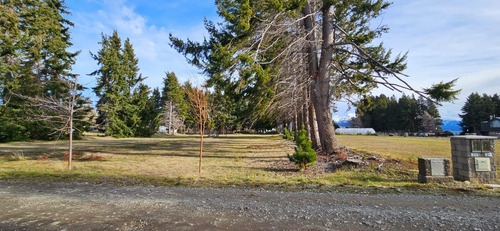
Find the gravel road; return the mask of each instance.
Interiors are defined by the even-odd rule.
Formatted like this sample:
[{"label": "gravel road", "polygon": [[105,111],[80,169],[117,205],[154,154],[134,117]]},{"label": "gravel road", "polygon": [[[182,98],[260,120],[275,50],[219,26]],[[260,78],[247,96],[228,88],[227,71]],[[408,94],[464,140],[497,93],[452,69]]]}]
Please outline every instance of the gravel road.
[{"label": "gravel road", "polygon": [[135,186],[129,187],[106,186],[81,183],[36,183],[0,181],[0,230],[500,230],[500,198],[397,194],[379,194],[375,195],[336,193],[290,192],[232,188],[221,189],[207,188]]}]

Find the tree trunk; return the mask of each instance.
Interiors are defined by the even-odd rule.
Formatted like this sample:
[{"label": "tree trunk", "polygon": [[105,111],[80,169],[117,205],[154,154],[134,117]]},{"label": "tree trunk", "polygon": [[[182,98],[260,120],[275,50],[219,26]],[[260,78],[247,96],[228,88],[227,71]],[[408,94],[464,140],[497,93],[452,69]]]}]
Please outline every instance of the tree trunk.
[{"label": "tree trunk", "polygon": [[309,110],[308,103],[308,97],[307,92],[308,94],[307,87],[304,88],[303,96],[302,111],[304,122],[307,132],[307,136],[309,140],[313,140],[312,139],[310,124],[309,119],[309,115],[308,108]]},{"label": "tree trunk", "polygon": [[68,170],[71,170],[72,158],[73,140],[73,108],[71,105],[70,113],[69,130],[69,146],[68,163]]},{"label": "tree trunk", "polygon": [[[202,165],[203,149],[203,145],[204,131],[204,127],[201,122],[200,124],[200,148],[199,165],[199,178],[201,178],[202,170]],[[199,120],[201,121],[201,119]]]},{"label": "tree trunk", "polygon": [[73,139],[73,122],[74,108],[76,96],[77,86],[77,76],[75,76],[75,80],[73,90],[70,108],[69,115],[69,145],[68,164],[68,170],[71,170],[72,160]]},{"label": "tree trunk", "polygon": [[[310,33],[306,39],[310,42],[308,48],[309,73],[314,80],[314,87],[311,95],[317,117],[318,129],[322,151],[323,151],[329,154],[335,153],[338,149],[338,144],[336,138],[329,105],[329,90],[330,86],[329,65],[332,61],[333,49],[333,27],[332,22],[333,8],[329,0],[324,0],[322,12],[323,17],[322,30],[322,41],[321,54],[319,64],[317,58],[318,50],[314,45],[315,37],[315,33]],[[314,30],[313,23],[314,20],[313,16],[309,16],[304,19],[304,24],[306,31]],[[306,2],[303,12],[304,15],[309,15],[311,11],[309,3]]]},{"label": "tree trunk", "polygon": [[169,134],[171,135],[175,134],[173,133],[172,124],[172,110],[173,112],[172,105],[172,101],[170,101],[169,116]]},{"label": "tree trunk", "polygon": [[322,43],[321,52],[318,70],[318,75],[315,80],[315,88],[313,101],[316,111],[317,118],[320,137],[320,141],[322,145],[322,150],[329,154],[336,153],[338,149],[338,144],[335,136],[335,132],[330,109],[330,77],[329,66],[332,60],[333,50],[333,26],[332,22],[333,8],[329,0],[324,0],[322,12],[323,17],[322,28]]},{"label": "tree trunk", "polygon": [[317,119],[316,118],[316,114],[313,103],[312,102],[310,98],[308,102],[309,106],[309,120],[311,131],[311,135],[312,147],[315,149],[321,149],[321,144],[319,136]]},{"label": "tree trunk", "polygon": [[293,128],[294,140],[297,136],[297,130],[298,132],[297,128],[298,130],[297,126],[298,122],[297,115],[297,111],[295,107],[294,114],[294,121]]}]

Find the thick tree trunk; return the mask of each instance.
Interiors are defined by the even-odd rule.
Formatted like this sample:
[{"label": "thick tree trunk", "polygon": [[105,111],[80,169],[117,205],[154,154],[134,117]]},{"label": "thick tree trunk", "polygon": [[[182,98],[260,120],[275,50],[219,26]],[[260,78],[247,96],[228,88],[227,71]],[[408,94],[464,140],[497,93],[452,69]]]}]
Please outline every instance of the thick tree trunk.
[{"label": "thick tree trunk", "polygon": [[309,140],[312,140],[311,129],[309,119],[309,113],[308,108],[309,110],[308,96],[308,92],[307,87],[304,87],[303,97],[302,110],[302,111],[305,127],[307,131],[307,136]]},{"label": "thick tree trunk", "polygon": [[[333,8],[329,0],[324,0],[322,12],[323,17],[322,32],[322,41],[321,54],[319,64],[317,59],[318,49],[314,46],[315,34],[311,32],[306,39],[310,41],[308,49],[309,73],[314,80],[314,87],[311,96],[317,118],[318,129],[322,151],[323,151],[329,154],[334,153],[338,150],[338,144],[336,138],[329,105],[330,87],[329,65],[332,61],[333,49],[333,27],[332,22]],[[314,29],[313,23],[314,19],[312,15],[304,19],[304,24],[306,31],[310,31]],[[311,11],[309,3],[306,3],[302,13],[305,15],[309,15]]]},{"label": "thick tree trunk", "polygon": [[321,144],[319,136],[318,127],[316,116],[316,112],[315,111],[314,106],[311,100],[308,101],[309,107],[309,119],[311,131],[311,135],[312,147],[317,150],[317,149],[321,149]]}]

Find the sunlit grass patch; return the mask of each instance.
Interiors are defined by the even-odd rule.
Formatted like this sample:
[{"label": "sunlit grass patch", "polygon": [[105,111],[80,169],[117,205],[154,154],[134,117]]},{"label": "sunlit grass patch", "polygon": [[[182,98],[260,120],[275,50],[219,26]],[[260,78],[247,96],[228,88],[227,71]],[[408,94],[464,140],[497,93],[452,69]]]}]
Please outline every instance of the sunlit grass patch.
[{"label": "sunlit grass patch", "polygon": [[[416,158],[420,156],[435,157],[449,157],[449,139],[360,136],[338,136],[340,143],[350,148],[368,153],[379,153],[385,158],[395,158],[401,160],[393,163],[386,164],[381,168],[369,167],[359,168],[353,167],[329,168],[327,163],[319,164],[313,169],[300,172],[287,160],[287,154],[293,153],[293,144],[284,140],[278,135],[231,135],[205,139],[202,177],[198,178],[199,140],[198,135],[178,135],[174,136],[159,136],[151,138],[134,138],[120,139],[92,136],[75,142],[75,152],[82,154],[73,163],[73,171],[67,171],[67,162],[63,159],[67,148],[67,141],[51,142],[23,142],[0,144],[0,179],[16,179],[45,181],[82,181],[123,185],[172,185],[226,187],[232,186],[257,187],[298,188],[314,185],[322,187],[344,185],[378,187],[396,187],[417,188],[440,187],[418,184]],[[24,159],[19,161],[9,161],[9,155],[16,153],[23,153]]]}]

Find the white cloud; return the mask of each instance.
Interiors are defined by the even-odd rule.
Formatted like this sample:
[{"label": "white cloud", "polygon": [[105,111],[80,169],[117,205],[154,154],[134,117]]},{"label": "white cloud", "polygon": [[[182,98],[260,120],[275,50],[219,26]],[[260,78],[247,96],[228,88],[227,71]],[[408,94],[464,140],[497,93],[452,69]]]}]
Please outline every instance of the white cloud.
[{"label": "white cloud", "polygon": [[[440,1],[428,0],[418,1],[394,1],[393,5],[382,17],[382,24],[388,25],[390,29],[389,33],[384,35],[381,39],[387,47],[394,48],[394,52],[402,52],[409,51],[408,68],[405,72],[411,76],[407,81],[418,90],[441,81],[449,81],[458,77],[457,88],[462,89],[459,99],[453,104],[448,103],[440,107],[441,117],[448,119],[459,119],[458,115],[468,95],[473,92],[492,94],[500,92],[500,69],[498,65],[500,61],[500,26],[500,1],[493,1],[481,0],[477,1],[457,0],[444,0]],[[384,89],[378,89],[377,93],[393,94],[394,93]]]},{"label": "white cloud", "polygon": [[[73,70],[83,76],[97,69],[97,63],[91,58],[87,51],[95,53],[100,49],[101,33],[111,35],[113,30],[117,30],[123,42],[128,37],[133,45],[136,56],[139,60],[140,73],[148,77],[144,82],[153,88],[161,87],[163,78],[166,71],[175,71],[181,82],[188,80],[192,81],[196,83],[202,82],[202,77],[197,69],[186,63],[185,58],[169,46],[169,32],[173,31],[175,35],[184,38],[188,37],[197,40],[202,40],[205,32],[202,21],[193,27],[166,28],[155,24],[156,22],[148,21],[145,16],[138,14],[133,7],[127,5],[127,1],[106,1],[98,2],[100,9],[83,12],[74,12],[71,20],[76,24],[72,31],[72,36],[74,45],[73,50],[83,50],[79,56]],[[95,84],[95,77],[86,77],[81,82],[91,89]],[[84,94],[90,97],[95,97],[89,90]]]},{"label": "white cloud", "polygon": [[[457,87],[463,89],[456,104],[447,104],[439,109],[443,118],[457,118],[466,97],[473,92],[493,94],[500,93],[500,70],[498,66],[500,59],[500,1],[479,0],[475,1],[461,0],[420,0],[418,1],[394,1],[394,5],[381,16],[381,23],[390,26],[390,31],[381,38],[385,45],[392,48],[395,53],[409,51],[408,68],[406,73],[412,76],[406,80],[418,89],[429,86],[442,80],[447,81],[460,77]],[[140,72],[149,77],[145,82],[152,87],[159,87],[165,71],[175,71],[182,81],[189,79],[201,79],[198,70],[185,62],[184,58],[169,46],[168,33],[183,39],[189,38],[195,41],[202,41],[206,33],[201,20],[197,24],[181,25],[174,21],[161,22],[149,15],[142,15],[131,5],[143,3],[153,8],[158,2],[143,2],[131,0],[106,0],[92,2],[99,8],[73,13],[70,20],[76,24],[72,32],[73,41],[75,45],[74,49],[82,51],[74,68],[77,73],[84,75],[97,69],[96,62],[90,58],[87,51],[98,52],[101,32],[109,35],[116,28],[122,38],[130,38],[139,59]],[[182,6],[188,6],[185,0],[161,2],[161,7],[167,10],[182,1]],[[348,117],[354,110],[339,105],[340,117]],[[92,77],[81,81],[86,82],[88,87],[93,87]],[[385,89],[378,89],[375,93],[395,94]],[[204,2],[196,4],[213,4],[213,2]],[[372,25],[378,25],[380,21],[375,20]]]}]

